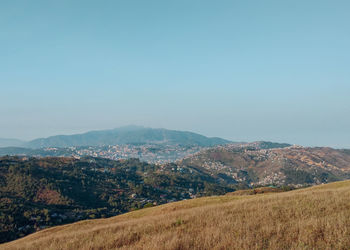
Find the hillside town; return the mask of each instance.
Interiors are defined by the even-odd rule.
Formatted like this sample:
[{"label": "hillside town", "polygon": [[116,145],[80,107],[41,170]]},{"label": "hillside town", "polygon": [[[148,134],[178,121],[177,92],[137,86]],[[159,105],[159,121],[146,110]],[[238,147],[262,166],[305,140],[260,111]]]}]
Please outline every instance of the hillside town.
[{"label": "hillside town", "polygon": [[[339,151],[328,148],[311,148],[294,145],[281,148],[262,148],[257,144],[245,144],[237,145],[231,144],[223,146],[218,146],[214,148],[199,152],[185,158],[178,164],[196,166],[200,166],[211,171],[228,176],[237,182],[245,182],[250,184],[250,186],[258,186],[275,185],[279,186],[288,185],[296,187],[300,187],[307,184],[324,184],[335,178],[334,175],[345,177],[349,175],[350,166],[346,161],[341,158],[347,155]],[[292,184],[290,179],[294,179]],[[297,179],[300,183],[295,182]]]},{"label": "hillside town", "polygon": [[141,145],[125,144],[127,145],[119,145],[97,146],[76,147],[62,148],[46,148],[41,151],[40,156],[45,156],[48,154],[52,154],[56,156],[72,156],[78,159],[85,156],[99,157],[114,160],[134,158],[137,158],[145,162],[157,164],[162,164],[176,161],[192,155],[205,148],[200,146],[192,146],[170,145],[143,144]]}]

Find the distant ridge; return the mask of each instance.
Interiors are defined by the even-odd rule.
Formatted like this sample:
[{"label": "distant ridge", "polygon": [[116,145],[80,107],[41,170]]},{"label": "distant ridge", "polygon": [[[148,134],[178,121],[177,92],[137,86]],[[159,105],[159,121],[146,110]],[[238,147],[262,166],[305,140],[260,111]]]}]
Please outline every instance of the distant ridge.
[{"label": "distant ridge", "polygon": [[139,126],[127,126],[109,130],[92,131],[80,134],[68,135],[60,135],[36,139],[26,143],[26,147],[34,148],[57,147],[86,146],[100,146],[105,145],[128,144],[145,144],[149,143],[160,144],[198,145],[199,146],[212,146],[230,143],[230,141],[218,137],[211,138],[192,132],[153,128],[147,128]]},{"label": "distant ridge", "polygon": [[22,146],[26,143],[25,142],[17,139],[4,138],[0,138],[0,147],[17,147]]}]

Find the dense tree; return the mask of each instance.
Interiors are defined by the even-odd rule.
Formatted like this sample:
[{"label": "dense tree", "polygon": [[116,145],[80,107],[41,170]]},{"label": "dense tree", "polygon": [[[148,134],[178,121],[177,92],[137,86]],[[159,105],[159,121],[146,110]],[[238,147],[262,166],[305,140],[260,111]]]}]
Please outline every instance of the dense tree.
[{"label": "dense tree", "polygon": [[197,171],[188,167],[182,167],[180,172],[173,164],[167,164],[162,166],[141,162],[137,159],[114,161],[106,159],[92,158],[75,159],[71,158],[37,158],[1,157],[0,162],[0,242],[9,241],[49,226],[63,224],[85,219],[102,218],[112,216],[132,210],[178,200],[187,199],[196,196],[219,194],[234,190],[234,186],[217,183],[217,180],[208,174]]}]

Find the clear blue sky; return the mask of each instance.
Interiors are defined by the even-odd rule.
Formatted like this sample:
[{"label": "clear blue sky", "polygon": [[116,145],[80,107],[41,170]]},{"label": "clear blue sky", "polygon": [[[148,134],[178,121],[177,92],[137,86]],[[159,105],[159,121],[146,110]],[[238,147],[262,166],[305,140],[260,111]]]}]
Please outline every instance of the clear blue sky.
[{"label": "clear blue sky", "polygon": [[350,1],[323,0],[263,1],[162,0],[94,1],[29,1],[3,0],[0,4],[0,137],[29,139],[57,134],[68,134],[96,129],[112,128],[130,124],[194,131],[210,136],[218,136],[238,141],[271,140],[307,145],[326,145],[340,147],[350,147]]}]

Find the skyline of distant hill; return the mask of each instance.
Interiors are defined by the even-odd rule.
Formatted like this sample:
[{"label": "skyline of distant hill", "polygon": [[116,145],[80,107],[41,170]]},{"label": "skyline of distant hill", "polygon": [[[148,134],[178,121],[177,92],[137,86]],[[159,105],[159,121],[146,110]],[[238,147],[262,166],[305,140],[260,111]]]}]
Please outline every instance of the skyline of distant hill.
[{"label": "skyline of distant hill", "polygon": [[4,139],[0,138],[0,147],[12,147],[35,148],[56,147],[87,146],[120,145],[127,144],[145,144],[149,143],[158,144],[173,144],[186,145],[213,146],[223,144],[230,143],[231,141],[216,137],[207,137],[197,133],[186,131],[170,130],[162,128],[150,128],[131,125],[133,126],[126,126],[108,130],[103,130],[89,131],[84,133],[68,135],[56,135],[43,138],[38,138],[27,142],[15,139]]},{"label": "skyline of distant hill", "polygon": [[0,138],[0,147],[18,147],[22,146],[27,142],[18,139],[8,138]]},{"label": "skyline of distant hill", "polygon": [[118,144],[143,144],[147,143],[162,144],[196,145],[203,146],[211,146],[229,143],[230,141],[217,137],[211,138],[192,132],[163,129],[158,129],[135,126],[129,126],[108,130],[92,131],[81,134],[67,135],[60,135],[36,139],[26,143],[26,146],[32,148],[55,147],[87,146],[117,145]]},{"label": "skyline of distant hill", "polygon": [[[132,125],[111,129],[86,131],[88,132],[66,135],[55,135],[47,137],[37,138],[29,141],[13,138],[0,138],[0,147],[7,151],[9,150],[24,151],[29,151],[35,149],[46,148],[50,147],[65,148],[73,146],[105,146],[109,145],[144,144],[175,145],[190,146],[188,145],[207,147],[231,143],[236,144],[251,144],[263,142],[266,144],[262,145],[259,145],[260,148],[273,146],[280,147],[285,147],[293,145],[293,143],[279,142],[267,140],[258,140],[250,142],[233,141],[217,137],[209,137],[198,133],[187,131],[165,129],[163,128],[152,128]],[[306,147],[316,147],[318,146],[302,145]],[[319,146],[320,147],[327,147],[327,145]],[[344,149],[346,148],[341,148],[335,147],[339,149]]]}]

